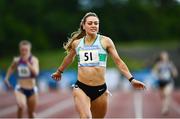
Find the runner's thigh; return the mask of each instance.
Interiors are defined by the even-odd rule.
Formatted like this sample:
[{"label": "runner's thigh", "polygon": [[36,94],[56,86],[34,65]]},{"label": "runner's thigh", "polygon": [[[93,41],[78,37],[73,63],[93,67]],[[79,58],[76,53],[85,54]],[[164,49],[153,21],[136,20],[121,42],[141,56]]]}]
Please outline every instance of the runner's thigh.
[{"label": "runner's thigh", "polygon": [[106,114],[108,105],[108,97],[109,95],[107,91],[99,97],[93,101],[91,103],[91,110],[93,118],[104,118]]}]

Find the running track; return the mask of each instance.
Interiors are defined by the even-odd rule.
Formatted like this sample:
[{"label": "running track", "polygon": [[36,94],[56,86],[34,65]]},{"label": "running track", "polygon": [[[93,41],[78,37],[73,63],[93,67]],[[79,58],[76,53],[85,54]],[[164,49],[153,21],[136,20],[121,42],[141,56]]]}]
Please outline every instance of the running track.
[{"label": "running track", "polygon": [[[109,100],[109,104],[108,111],[106,115],[106,118],[155,118],[180,118],[180,90],[178,90],[173,93],[173,101],[172,101],[169,114],[165,116],[161,114],[161,107],[160,96],[159,98],[158,92],[154,91],[136,92],[132,92],[114,91],[110,97]],[[42,93],[39,95],[39,99],[38,106],[36,112],[37,113],[37,117],[42,118],[78,118],[78,115],[74,107],[73,99],[72,96],[71,91],[51,91],[47,93]],[[16,117],[16,106],[15,97],[14,97],[12,92],[7,92],[9,93],[1,93],[0,96],[0,118],[11,118]],[[24,117],[28,117],[27,116],[25,111]]]}]

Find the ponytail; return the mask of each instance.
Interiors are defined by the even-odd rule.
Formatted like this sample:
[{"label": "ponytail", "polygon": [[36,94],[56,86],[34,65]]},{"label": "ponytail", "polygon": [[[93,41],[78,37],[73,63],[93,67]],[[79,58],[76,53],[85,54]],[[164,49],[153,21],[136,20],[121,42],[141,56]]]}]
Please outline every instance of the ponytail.
[{"label": "ponytail", "polygon": [[72,49],[72,43],[76,40],[78,40],[84,37],[86,34],[84,30],[78,29],[78,30],[72,33],[70,39],[69,37],[68,42],[63,45],[64,49],[68,52]]}]

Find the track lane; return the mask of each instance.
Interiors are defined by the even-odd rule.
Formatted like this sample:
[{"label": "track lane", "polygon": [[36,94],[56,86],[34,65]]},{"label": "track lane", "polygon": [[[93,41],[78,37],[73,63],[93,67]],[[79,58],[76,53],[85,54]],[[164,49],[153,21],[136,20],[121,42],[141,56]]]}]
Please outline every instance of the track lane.
[{"label": "track lane", "polygon": [[[140,118],[179,118],[180,116],[180,91],[176,90],[173,94],[173,101],[171,105],[169,114],[165,116],[161,114],[161,102],[159,94],[157,91],[146,91],[142,93],[137,94],[131,91],[124,92],[119,90],[112,92],[112,96],[110,96],[109,101],[109,105],[108,110],[106,116],[106,118],[138,118],[137,114],[138,115],[140,115]],[[39,103],[36,112],[37,112],[37,116],[41,118],[78,118],[78,114],[75,109],[73,100],[72,93],[71,91],[51,91],[47,93],[40,93],[39,99]],[[9,94],[5,94],[1,95],[0,93],[0,99],[6,100],[0,102],[0,117],[3,118],[12,118],[16,117],[16,105],[15,98],[13,94],[7,93]],[[2,114],[3,110],[7,114]],[[27,114],[25,114],[24,117],[27,117]],[[135,102],[140,101],[137,103]]]}]

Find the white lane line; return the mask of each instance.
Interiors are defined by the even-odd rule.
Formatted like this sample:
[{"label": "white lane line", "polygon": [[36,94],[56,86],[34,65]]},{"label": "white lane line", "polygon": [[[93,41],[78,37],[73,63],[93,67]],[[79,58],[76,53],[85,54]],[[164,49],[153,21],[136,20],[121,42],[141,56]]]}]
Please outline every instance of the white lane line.
[{"label": "white lane line", "polygon": [[[17,110],[17,105],[15,104],[11,106],[9,106],[7,107],[2,109],[1,111],[0,109],[0,117],[4,117],[6,115],[10,115],[8,114],[15,113]],[[56,94],[48,94],[50,95],[46,95],[41,98],[39,98],[38,102],[38,106],[41,105],[43,105],[51,101],[52,99],[48,97],[52,97]]]},{"label": "white lane line", "polygon": [[10,106],[0,111],[0,117],[4,117],[2,116],[7,115],[12,113],[16,111],[17,109],[17,105],[12,105],[14,106]]},{"label": "white lane line", "polygon": [[142,111],[143,102],[142,104],[143,99],[142,101],[142,96],[141,92],[136,92],[135,90],[134,95],[134,106],[135,118],[138,119],[142,119],[143,117],[143,112],[142,114],[143,109]]},{"label": "white lane line", "polygon": [[171,105],[170,105],[173,110],[175,110],[179,115],[180,113],[180,104],[179,104],[174,100],[172,100],[171,103]]},{"label": "white lane line", "polygon": [[49,107],[47,107],[49,108],[43,111],[38,113],[37,116],[39,118],[43,118],[50,117],[52,115],[58,113],[56,112],[60,112],[68,108],[73,105],[73,101],[70,97],[69,99],[61,101],[53,106]]}]

